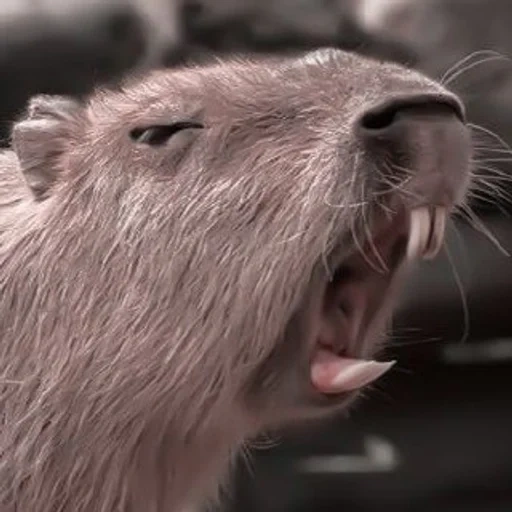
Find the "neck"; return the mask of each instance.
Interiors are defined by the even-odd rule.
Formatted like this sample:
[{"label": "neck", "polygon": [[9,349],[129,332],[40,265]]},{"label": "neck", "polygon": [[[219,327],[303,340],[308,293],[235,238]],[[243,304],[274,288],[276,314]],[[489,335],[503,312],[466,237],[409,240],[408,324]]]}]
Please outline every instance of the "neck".
[{"label": "neck", "polygon": [[[0,196],[0,373],[2,380],[0,384],[0,509],[4,512],[26,511],[49,512],[181,512],[184,507],[214,497],[227,473],[232,456],[249,430],[240,412],[233,412],[234,397],[228,394],[227,375],[214,351],[204,351],[208,365],[189,347],[200,347],[205,333],[191,340],[192,332],[178,329],[184,320],[170,309],[153,308],[155,291],[143,276],[134,284],[121,273],[132,271],[126,264],[125,251],[109,252],[110,266],[104,264],[101,251],[95,251],[96,231],[87,234],[81,225],[66,223],[40,226],[38,219],[30,223],[7,221]],[[173,306],[157,299],[162,308]],[[66,240],[59,236],[68,231]]]},{"label": "neck", "polygon": [[[109,321],[128,327],[129,319],[120,322],[112,311],[103,312],[93,308],[95,320],[87,323],[85,316],[76,316],[73,294],[60,298],[57,274],[31,274],[31,266],[18,259],[10,275],[2,270],[6,261],[0,264],[2,302],[0,306],[0,375],[7,377],[0,387],[0,422],[2,429],[0,440],[0,509],[4,512],[24,510],[75,512],[182,512],[182,508],[215,496],[220,482],[225,478],[233,455],[248,429],[234,417],[232,397],[214,398],[199,391],[211,383],[200,382],[212,376],[201,367],[185,360],[181,350],[166,362],[142,333],[128,332],[122,336],[109,327]],[[52,284],[57,294],[43,297],[41,291]],[[185,379],[177,369],[188,368]],[[227,417],[234,428],[225,428]]]}]

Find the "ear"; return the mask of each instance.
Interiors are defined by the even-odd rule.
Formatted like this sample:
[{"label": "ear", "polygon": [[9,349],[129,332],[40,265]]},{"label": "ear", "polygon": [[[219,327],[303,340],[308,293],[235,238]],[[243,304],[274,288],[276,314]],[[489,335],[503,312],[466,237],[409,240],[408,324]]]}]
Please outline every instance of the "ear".
[{"label": "ear", "polygon": [[35,97],[30,101],[24,118],[14,124],[12,132],[12,146],[18,158],[21,170],[28,185],[37,200],[41,200],[47,197],[51,188],[57,180],[62,169],[62,156],[68,146],[70,130],[80,108],[79,102],[69,97],[40,95]]}]

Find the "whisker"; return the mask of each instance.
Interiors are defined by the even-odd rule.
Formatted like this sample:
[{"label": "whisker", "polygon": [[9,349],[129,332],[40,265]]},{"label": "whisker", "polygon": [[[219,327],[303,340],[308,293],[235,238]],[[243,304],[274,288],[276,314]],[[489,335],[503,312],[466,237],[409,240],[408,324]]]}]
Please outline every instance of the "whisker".
[{"label": "whisker", "polygon": [[446,80],[450,80],[450,74],[456,72],[469,61],[475,57],[482,56],[493,56],[495,57],[500,55],[499,52],[491,50],[479,50],[471,53],[465,57],[459,60],[446,71],[439,80],[440,84],[445,84]]},{"label": "whisker", "polygon": [[456,72],[447,80],[441,83],[446,87],[447,87],[463,74],[469,71],[474,68],[487,63],[500,60],[509,60],[508,57],[502,56],[494,56],[492,57],[485,58],[473,63],[469,64],[464,68],[461,69]]},{"label": "whisker", "polygon": [[506,257],[510,257],[510,255],[506,249],[502,245],[499,241],[491,232],[480,218],[468,207],[461,207],[457,213],[461,213],[464,218],[469,222],[472,227],[482,234]]},{"label": "whisker", "polygon": [[341,204],[337,204],[329,202],[327,199],[324,199],[324,203],[328,206],[334,208],[343,209],[341,208],[353,209],[357,209],[365,206],[369,203],[367,201],[359,202],[360,203]]},{"label": "whisker", "polygon": [[[322,263],[326,272],[329,282],[334,278],[334,274],[335,270],[334,268],[331,269],[329,265],[328,255],[330,251],[328,246],[329,240],[326,236],[324,239],[322,251]],[[331,220],[331,224],[334,224],[336,219]],[[333,229],[330,229],[326,232],[333,232]]]},{"label": "whisker", "polygon": [[372,396],[367,396],[371,393],[374,393],[378,395],[380,399],[383,399],[390,403],[396,403],[396,399],[391,395],[387,392],[381,388],[377,386],[377,384],[376,383],[371,386],[368,387],[367,390],[368,395],[363,398],[370,400]]},{"label": "whisker", "polygon": [[504,157],[489,157],[473,159],[471,161],[475,163],[505,163],[512,162],[512,155],[510,158]]},{"label": "whisker", "polygon": [[400,171],[411,175],[411,177],[415,175],[415,173],[414,169],[413,169],[399,165],[400,164],[393,163],[392,165],[392,169]]},{"label": "whisker", "polygon": [[[355,246],[358,251],[363,254],[364,252],[362,246],[359,241],[357,230],[356,221],[357,221],[357,217],[358,216],[354,215],[350,217],[350,233],[352,237]],[[353,180],[351,186],[352,190],[352,194],[355,186],[355,180]],[[365,209],[365,206],[362,206],[361,209]]]},{"label": "whisker", "polygon": [[474,184],[469,190],[477,192],[488,192],[495,196],[495,195],[502,196],[505,200],[505,198],[510,197],[510,192],[502,185],[508,181],[503,179],[504,178],[484,175],[478,178],[478,182]]},{"label": "whisker", "polygon": [[473,130],[481,131],[482,132],[491,137],[495,140],[500,143],[500,145],[508,150],[512,151],[512,148],[508,145],[504,139],[491,130],[484,127],[480,125],[472,123],[468,123],[467,126]]},{"label": "whisker", "polygon": [[[493,207],[501,208],[502,207],[501,203],[512,204],[512,196],[510,192],[501,185],[504,180],[501,177],[481,176],[468,191],[468,196],[479,199],[487,203]],[[501,201],[496,202],[496,198]]]},{"label": "whisker", "polygon": [[393,341],[390,345],[390,348],[397,348],[414,346],[438,343],[442,341],[442,338],[438,337],[430,337],[432,338],[427,338],[420,340],[415,340],[401,341],[397,342]]},{"label": "whisker", "polygon": [[400,326],[399,328],[397,327],[392,327],[392,331],[391,335],[394,337],[403,335],[401,334],[408,335],[408,333],[416,333],[421,332],[421,328],[419,327],[404,327]]},{"label": "whisker", "polygon": [[391,371],[393,371],[408,375],[410,376],[414,374],[415,372],[411,369],[395,364],[392,368]]},{"label": "whisker", "polygon": [[[491,198],[491,193],[489,192],[486,193],[478,191],[468,191],[468,198],[479,201],[479,202],[487,205],[491,207],[496,208],[497,207],[501,212],[502,208],[501,206],[496,206],[496,201],[494,197]],[[504,209],[502,213],[505,213]]]},{"label": "whisker", "polygon": [[[386,186],[386,191],[376,193],[379,195],[383,195],[398,191],[399,192],[407,194],[412,194],[405,187],[413,178],[413,172],[411,171],[408,172],[408,176],[404,179],[400,176],[396,176],[394,170],[403,170],[395,165],[394,168],[386,163],[384,163],[385,170],[388,172],[385,176],[379,169],[379,174],[381,174],[383,181]],[[395,177],[396,183],[392,180],[393,175]]]},{"label": "whisker", "polygon": [[460,294],[461,304],[463,312],[464,325],[464,329],[461,338],[460,342],[465,343],[469,337],[470,329],[470,320],[469,309],[466,295],[464,291],[462,280],[458,271],[455,265],[451,252],[445,243],[445,249],[446,255],[452,269],[455,281]]},{"label": "whisker", "polygon": [[[502,171],[499,169],[491,165],[485,165],[479,164],[477,168],[475,168],[474,175],[477,178],[483,178],[489,180],[499,181],[505,183],[512,181],[512,175]],[[482,174],[478,171],[486,171],[486,174]],[[478,182],[475,183],[478,185]]]},{"label": "whisker", "polygon": [[477,151],[482,150],[486,153],[490,153],[507,154],[512,156],[512,151],[507,149],[501,148],[495,148],[488,146],[481,146],[473,145],[473,149]]},{"label": "whisker", "polygon": [[[373,241],[373,237],[368,223],[367,216],[366,208],[361,208],[361,217],[363,230],[365,234],[365,238],[378,261],[382,265],[384,269],[388,269],[384,262],[380,254],[376,248]],[[368,256],[365,251],[363,245],[360,245],[358,240],[357,245],[359,251],[363,258],[370,267],[377,272],[381,272],[382,268],[379,269],[375,264]],[[364,198],[364,183],[365,182],[361,183],[362,191],[362,195]]]},{"label": "whisker", "polygon": [[[454,235],[455,239],[447,239],[446,245],[451,242],[450,246],[459,253],[457,257],[458,261],[461,265],[463,264],[467,264],[470,257],[470,252],[466,243],[466,240],[461,233],[460,224],[454,222],[454,219],[450,219],[449,223],[447,225],[447,230]],[[467,220],[465,220],[465,225],[467,224]]]},{"label": "whisker", "polygon": [[370,225],[367,218],[365,209],[363,209],[362,212],[363,228],[366,236],[367,242],[372,252],[376,258],[378,263],[382,267],[379,269],[373,268],[377,271],[384,272],[388,272],[389,269],[382,256],[375,245],[371,230]]}]

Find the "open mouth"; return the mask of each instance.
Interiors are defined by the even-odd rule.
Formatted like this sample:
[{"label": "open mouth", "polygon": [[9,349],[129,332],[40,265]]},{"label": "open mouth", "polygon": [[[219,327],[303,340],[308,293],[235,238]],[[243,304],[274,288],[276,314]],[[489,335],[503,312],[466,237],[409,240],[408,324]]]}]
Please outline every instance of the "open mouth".
[{"label": "open mouth", "polygon": [[415,261],[435,258],[443,245],[448,208],[437,206],[417,208],[408,212],[404,211],[382,225],[360,251],[348,257],[338,268],[327,286],[318,325],[318,331],[312,353],[310,365],[311,383],[316,390],[325,395],[338,395],[364,387],[380,377],[394,365],[394,361],[380,362],[366,358],[372,338],[382,331],[391,311],[392,291],[399,270]]}]

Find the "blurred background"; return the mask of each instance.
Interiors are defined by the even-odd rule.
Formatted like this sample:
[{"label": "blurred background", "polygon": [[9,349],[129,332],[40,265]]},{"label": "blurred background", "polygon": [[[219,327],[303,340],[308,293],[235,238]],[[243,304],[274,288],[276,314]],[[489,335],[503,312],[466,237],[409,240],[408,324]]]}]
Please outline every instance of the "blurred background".
[{"label": "blurred background", "polygon": [[471,198],[473,213],[455,221],[449,232],[446,255],[417,269],[396,319],[388,352],[399,360],[398,368],[365,396],[348,417],[277,434],[271,440],[258,440],[251,460],[240,463],[234,488],[227,497],[227,510],[234,512],[429,511],[512,512],[512,260],[511,178],[512,152],[512,2],[508,0],[0,0],[0,144],[8,145],[10,127],[31,95],[38,93],[84,95],[99,85],[114,84],[125,76],[155,67],[171,67],[229,54],[291,52],[329,45],[418,68],[459,93],[466,103],[476,142],[475,168],[483,183]]}]

